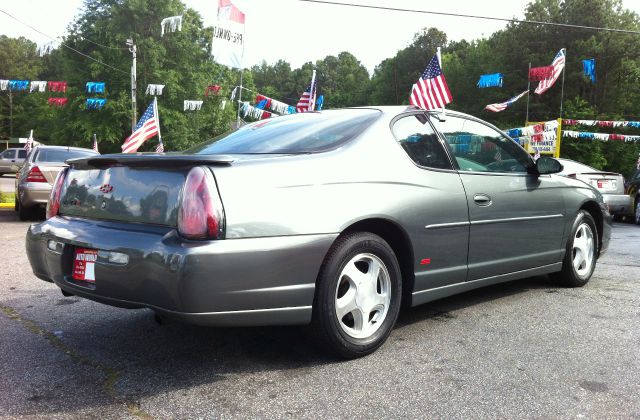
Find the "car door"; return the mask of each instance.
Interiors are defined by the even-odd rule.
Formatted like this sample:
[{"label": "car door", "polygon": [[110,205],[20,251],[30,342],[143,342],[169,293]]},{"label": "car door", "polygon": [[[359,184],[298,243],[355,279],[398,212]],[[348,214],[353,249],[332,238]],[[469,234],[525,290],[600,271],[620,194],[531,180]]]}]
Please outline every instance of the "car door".
[{"label": "car door", "polygon": [[16,165],[15,160],[15,153],[16,153],[15,149],[7,149],[0,154],[0,173],[11,173],[11,166]]},{"label": "car door", "polygon": [[534,164],[533,160],[520,146],[493,127],[478,120],[457,116],[448,116],[442,121],[434,120],[434,125],[444,137],[451,150],[465,189],[469,212],[469,280],[477,280],[522,271],[559,262],[562,255],[565,205],[563,199],[561,182],[554,176],[532,174],[529,170]]},{"label": "car door", "polygon": [[[394,136],[409,158],[406,162],[406,174],[411,180],[411,184],[415,186],[411,205],[403,210],[404,216],[403,224],[410,233],[414,253],[415,293],[452,284],[465,282],[467,277],[467,255],[469,230],[467,202],[461,179],[454,167],[443,140],[437,135],[425,114],[421,112],[402,115],[391,123]],[[414,299],[419,299],[414,293]]]}]

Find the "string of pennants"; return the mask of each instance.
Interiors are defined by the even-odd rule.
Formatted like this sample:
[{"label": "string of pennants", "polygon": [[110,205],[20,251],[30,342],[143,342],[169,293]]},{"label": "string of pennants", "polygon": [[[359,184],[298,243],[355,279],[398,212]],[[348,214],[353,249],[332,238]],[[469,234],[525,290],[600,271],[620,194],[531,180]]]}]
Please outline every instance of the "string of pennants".
[{"label": "string of pennants", "polygon": [[580,125],[587,126],[610,127],[627,127],[640,128],[640,121],[617,121],[595,120],[587,120],[567,119],[563,119],[562,122],[563,126],[571,126]]},{"label": "string of pennants", "polygon": [[592,139],[604,141],[614,140],[617,141],[626,141],[624,142],[639,141],[640,139],[640,135],[609,134],[605,133],[584,132],[568,130],[562,130],[562,136],[565,137],[587,139]]},{"label": "string of pennants", "polygon": [[557,129],[559,124],[557,120],[549,121],[523,127],[505,130],[505,133],[519,143],[520,145],[525,146],[529,142],[553,141],[557,139]]}]

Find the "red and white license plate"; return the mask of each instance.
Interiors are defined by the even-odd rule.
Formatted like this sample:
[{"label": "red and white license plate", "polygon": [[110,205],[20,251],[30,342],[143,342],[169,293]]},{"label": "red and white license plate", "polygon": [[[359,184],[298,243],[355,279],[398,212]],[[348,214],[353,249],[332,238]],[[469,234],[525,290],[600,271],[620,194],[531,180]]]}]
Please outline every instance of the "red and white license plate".
[{"label": "red and white license plate", "polygon": [[80,248],[76,248],[73,266],[73,279],[93,283],[95,282],[95,263],[97,259],[98,251],[94,249]]},{"label": "red and white license plate", "polygon": [[609,189],[610,187],[610,181],[608,180],[598,180],[597,183],[597,188],[600,189]]}]

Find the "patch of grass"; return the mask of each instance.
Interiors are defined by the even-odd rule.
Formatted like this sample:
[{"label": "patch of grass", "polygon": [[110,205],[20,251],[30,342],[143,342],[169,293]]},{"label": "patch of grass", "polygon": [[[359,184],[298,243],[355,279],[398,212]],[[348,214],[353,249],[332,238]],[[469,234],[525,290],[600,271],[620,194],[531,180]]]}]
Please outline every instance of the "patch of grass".
[{"label": "patch of grass", "polygon": [[11,192],[0,192],[0,203],[14,203],[15,197],[15,193]]}]

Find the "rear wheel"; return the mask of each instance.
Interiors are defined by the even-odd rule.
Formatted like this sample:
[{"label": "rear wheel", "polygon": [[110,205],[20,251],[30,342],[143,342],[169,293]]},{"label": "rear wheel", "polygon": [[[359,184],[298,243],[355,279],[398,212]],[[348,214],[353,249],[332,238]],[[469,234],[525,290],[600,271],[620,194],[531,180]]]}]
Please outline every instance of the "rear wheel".
[{"label": "rear wheel", "polygon": [[18,210],[17,208],[19,219],[22,221],[26,221],[31,219],[33,215],[33,208],[29,208],[24,206],[19,203],[21,202],[17,202]]},{"label": "rear wheel", "polygon": [[589,280],[593,273],[595,266],[597,254],[598,235],[594,219],[587,211],[581,210],[578,214],[573,224],[570,237],[567,242],[566,250],[561,271],[552,275],[552,277],[558,284],[568,287],[580,287],[585,285]]},{"label": "rear wheel", "polygon": [[379,236],[369,233],[360,232],[347,235],[338,239],[329,252],[323,264],[319,275],[313,311],[313,325],[321,340],[334,352],[345,358],[361,357],[374,351],[386,341],[396,321],[400,309],[401,293],[401,274],[395,254],[389,245]]}]

